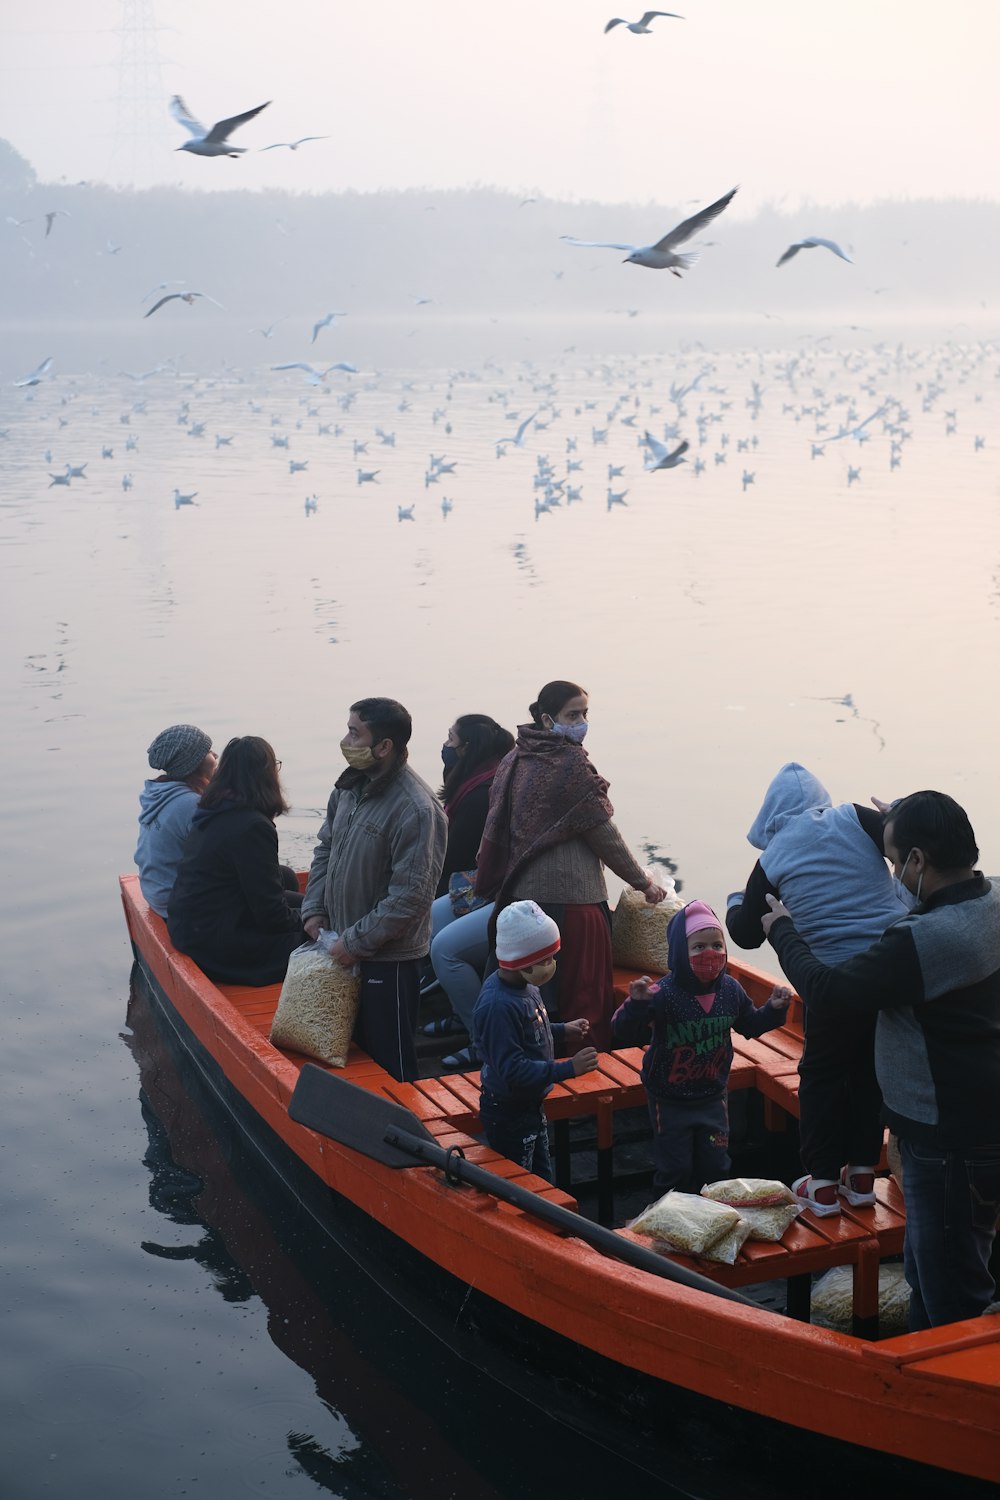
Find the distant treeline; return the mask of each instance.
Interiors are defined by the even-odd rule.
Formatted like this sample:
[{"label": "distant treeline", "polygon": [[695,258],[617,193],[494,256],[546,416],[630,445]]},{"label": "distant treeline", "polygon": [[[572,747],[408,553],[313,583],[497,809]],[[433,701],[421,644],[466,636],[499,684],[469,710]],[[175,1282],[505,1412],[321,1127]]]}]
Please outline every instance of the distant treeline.
[{"label": "distant treeline", "polygon": [[[0,226],[3,320],[86,321],[142,317],[141,297],[160,282],[181,282],[222,302],[228,315],[261,323],[294,316],[313,320],[334,309],[370,316],[545,314],[554,317],[608,312],[695,317],[723,314],[780,318],[805,313],[861,323],[891,311],[916,316],[931,309],[1000,307],[1000,205],[989,202],[907,201],[806,210],[790,215],[768,207],[748,221],[725,213],[703,238],[702,259],[684,278],[622,264],[621,251],[568,247],[559,236],[641,243],[653,242],[696,207],[690,204],[614,205],[520,198],[484,186],[463,190],[295,195],[272,192],[123,191],[85,183],[55,186],[7,180]],[[835,239],[853,259],[848,265],[821,248],[803,252],[778,270],[775,263],[789,242],[811,233]]]}]

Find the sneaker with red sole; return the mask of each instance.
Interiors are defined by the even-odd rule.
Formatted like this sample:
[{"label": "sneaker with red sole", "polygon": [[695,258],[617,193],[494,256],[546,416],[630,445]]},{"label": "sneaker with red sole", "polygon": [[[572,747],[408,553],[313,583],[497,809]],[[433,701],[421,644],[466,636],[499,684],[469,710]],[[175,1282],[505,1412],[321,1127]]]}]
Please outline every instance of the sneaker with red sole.
[{"label": "sneaker with red sole", "polygon": [[871,1167],[849,1165],[841,1169],[838,1194],[852,1207],[874,1206],[877,1200],[874,1190],[875,1172]]},{"label": "sneaker with red sole", "polygon": [[840,1215],[841,1207],[838,1195],[838,1183],[833,1180],[818,1178],[808,1174],[792,1182],[792,1191],[801,1202],[819,1216]]}]

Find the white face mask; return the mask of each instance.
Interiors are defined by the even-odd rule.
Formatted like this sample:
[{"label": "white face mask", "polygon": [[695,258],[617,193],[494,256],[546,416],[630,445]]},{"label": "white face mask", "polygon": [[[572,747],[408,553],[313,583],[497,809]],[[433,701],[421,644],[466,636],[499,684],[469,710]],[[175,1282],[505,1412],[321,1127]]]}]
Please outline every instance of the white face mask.
[{"label": "white face mask", "polygon": [[913,852],[912,849],[905,860],[899,877],[892,875],[893,888],[897,898],[907,911],[912,910],[920,901],[923,875],[919,874],[916,894],[912,892],[903,884],[902,878]]},{"label": "white face mask", "polygon": [[578,744],[582,743],[589,727],[586,721],[582,720],[570,725],[553,722],[551,726],[551,731]]}]

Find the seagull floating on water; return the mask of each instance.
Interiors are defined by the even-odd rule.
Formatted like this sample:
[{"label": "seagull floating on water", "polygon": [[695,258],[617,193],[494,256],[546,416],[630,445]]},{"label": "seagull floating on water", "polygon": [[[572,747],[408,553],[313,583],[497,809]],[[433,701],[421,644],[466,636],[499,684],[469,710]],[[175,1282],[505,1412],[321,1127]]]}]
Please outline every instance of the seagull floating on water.
[{"label": "seagull floating on water", "polygon": [[160,298],[144,315],[145,319],[152,316],[156,311],[171,300],[181,300],[191,307],[196,299],[208,300],[218,307],[223,306],[207,294],[196,291],[180,292],[169,293]]},{"label": "seagull floating on water", "polygon": [[179,95],[174,95],[170,102],[170,113],[190,134],[193,138],[176,149],[207,157],[224,156],[236,157],[240,154],[244,154],[247,148],[232,146],[228,140],[229,133],[256,116],[269,105],[270,101],[239,115],[218,121],[208,130],[192,116]]},{"label": "seagull floating on water", "polygon": [[791,259],[801,250],[819,247],[826,248],[840,258],[849,263],[853,263],[840,247],[832,240],[816,236],[809,236],[790,245],[780,257],[776,265],[781,266]]},{"label": "seagull floating on water", "polygon": [[183,505],[193,505],[198,492],[193,492],[187,495],[181,493],[179,489],[175,488],[174,493],[174,497],[175,509],[179,509]]},{"label": "seagull floating on water", "polygon": [[736,187],[711,205],[682,222],[656,243],[644,246],[615,242],[591,242],[564,235],[559,238],[576,247],[589,248],[612,248],[628,252],[626,262],[654,269],[670,269],[674,275],[681,276],[677,266],[688,270],[700,258],[697,252],[678,255],[674,253],[678,247],[703,229],[727,207],[737,191]]},{"label": "seagull floating on water", "polygon": [[610,19],[604,29],[605,35],[616,26],[625,26],[627,30],[634,34],[640,35],[651,34],[650,22],[659,17],[666,17],[680,19],[685,18],[674,13],[655,11],[646,11],[638,21],[630,22],[622,18],[614,18]]}]

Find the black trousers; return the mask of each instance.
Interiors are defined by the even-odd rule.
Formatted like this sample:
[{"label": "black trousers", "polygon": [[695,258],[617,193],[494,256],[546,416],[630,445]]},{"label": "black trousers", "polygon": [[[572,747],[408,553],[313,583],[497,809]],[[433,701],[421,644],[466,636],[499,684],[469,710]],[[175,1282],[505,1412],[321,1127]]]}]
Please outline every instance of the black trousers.
[{"label": "black trousers", "polygon": [[355,1038],[359,1046],[375,1061],[399,1081],[413,1082],[419,1075],[415,1046],[415,1035],[419,1005],[419,963],[415,960],[397,962],[368,960],[360,963],[361,988],[358,1018],[355,1027]]},{"label": "black trousers", "polygon": [[804,1169],[814,1176],[836,1181],[842,1167],[848,1164],[876,1166],[883,1146],[882,1099],[874,1068],[874,1044],[875,1022],[845,1016],[818,1018],[807,1009],[805,1042],[799,1067],[800,1153]]}]

